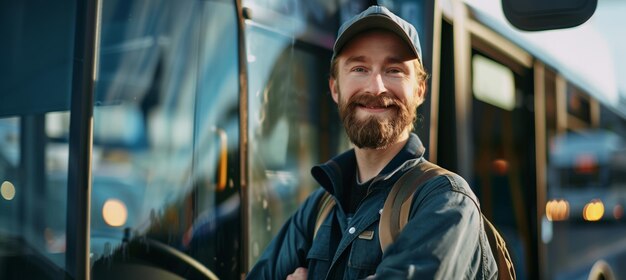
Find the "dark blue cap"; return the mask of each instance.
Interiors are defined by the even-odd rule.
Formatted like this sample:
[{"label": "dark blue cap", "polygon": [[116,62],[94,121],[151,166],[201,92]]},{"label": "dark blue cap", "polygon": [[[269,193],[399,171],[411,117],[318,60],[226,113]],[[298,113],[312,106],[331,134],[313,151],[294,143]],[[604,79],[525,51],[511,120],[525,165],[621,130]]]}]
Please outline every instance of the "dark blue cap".
[{"label": "dark blue cap", "polygon": [[409,47],[420,61],[422,59],[420,43],[417,31],[413,25],[393,13],[386,8],[381,6],[370,6],[369,8],[342,24],[339,30],[333,49],[333,60],[341,51],[344,46],[355,36],[364,31],[375,29],[383,29],[388,30],[396,34],[407,43]]}]

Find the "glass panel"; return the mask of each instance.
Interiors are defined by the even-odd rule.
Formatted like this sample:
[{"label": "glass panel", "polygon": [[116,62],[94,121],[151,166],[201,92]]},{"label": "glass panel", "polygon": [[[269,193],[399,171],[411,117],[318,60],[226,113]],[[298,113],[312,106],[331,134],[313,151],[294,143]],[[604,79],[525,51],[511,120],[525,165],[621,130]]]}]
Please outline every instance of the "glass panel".
[{"label": "glass panel", "polygon": [[[334,43],[334,39],[338,26],[338,13],[342,10],[338,9],[339,4],[334,0],[282,0],[278,1],[256,0],[243,0],[242,5],[251,11],[252,19],[255,23],[259,23],[271,29],[287,34],[294,34],[301,41],[330,49]],[[352,0],[350,3],[355,2],[361,2]]]},{"label": "glass panel", "polygon": [[239,278],[240,233],[239,170],[239,107],[237,22],[234,1],[199,1],[103,0],[100,77],[94,113],[94,134],[92,184],[91,245],[93,279],[107,279],[141,277],[160,279],[166,277],[196,279],[201,275],[213,274],[222,279]]},{"label": "glass panel", "polygon": [[240,127],[239,106],[240,93],[239,84],[238,30],[234,1],[205,2],[203,9],[203,21],[201,25],[200,60],[194,131],[194,156],[193,191],[185,197],[186,202],[179,206],[179,211],[193,207],[186,214],[185,219],[192,224],[185,225],[185,231],[182,237],[182,247],[185,252],[208,267],[221,279],[233,279],[240,278],[241,268],[241,236],[242,232],[240,190],[241,175],[239,146],[240,142],[239,131]]},{"label": "glass panel", "polygon": [[591,113],[589,97],[585,96],[582,90],[570,83],[568,83],[567,88],[567,112],[581,121],[588,125],[591,121]]},{"label": "glass panel", "polygon": [[480,55],[474,55],[472,58],[472,89],[475,98],[482,101],[506,110],[511,111],[515,106],[515,88],[513,71],[505,66]]},{"label": "glass panel", "polygon": [[68,159],[69,109],[70,104],[74,37],[75,1],[68,1],[65,5],[44,1],[26,1],[0,1],[0,33],[3,39],[0,54],[0,133],[0,279],[62,279],[65,275],[66,220]]},{"label": "glass panel", "polygon": [[338,118],[335,105],[330,97],[327,86],[330,52],[269,30],[259,25],[251,23],[246,27],[247,52],[249,75],[249,173],[250,245],[249,264],[253,265],[273,236],[309,193],[318,187],[310,175],[310,169],[313,165],[326,160],[336,152],[343,135]]},{"label": "glass panel", "polygon": [[66,137],[69,130],[69,114],[48,113],[43,115],[0,118],[0,210],[0,276],[4,279],[43,279],[55,276],[60,277],[65,264],[65,247],[68,159],[69,151],[67,139],[52,137],[60,132]]}]

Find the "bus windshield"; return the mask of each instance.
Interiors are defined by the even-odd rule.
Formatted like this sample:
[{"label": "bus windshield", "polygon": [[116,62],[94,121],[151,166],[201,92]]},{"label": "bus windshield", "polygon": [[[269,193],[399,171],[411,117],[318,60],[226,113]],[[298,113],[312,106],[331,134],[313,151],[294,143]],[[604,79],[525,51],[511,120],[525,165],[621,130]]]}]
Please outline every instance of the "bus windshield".
[{"label": "bus windshield", "polygon": [[616,166],[620,153],[623,153],[624,145],[623,141],[617,134],[607,131],[587,131],[583,133],[571,133],[558,137],[553,140],[550,159],[554,173],[554,182],[553,188],[558,188],[564,190],[571,189],[602,188],[607,189],[618,183],[613,177],[619,173],[620,166]]}]

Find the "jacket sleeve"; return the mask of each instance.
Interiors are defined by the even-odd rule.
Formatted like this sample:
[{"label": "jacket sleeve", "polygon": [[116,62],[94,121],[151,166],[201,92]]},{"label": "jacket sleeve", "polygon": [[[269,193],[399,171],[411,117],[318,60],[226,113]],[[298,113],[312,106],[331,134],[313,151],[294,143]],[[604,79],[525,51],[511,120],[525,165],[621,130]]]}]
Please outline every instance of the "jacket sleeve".
[{"label": "jacket sleeve", "polygon": [[409,221],[393,243],[389,245],[376,272],[376,279],[460,279],[489,278],[484,274],[493,274],[484,272],[481,263],[486,256],[482,251],[480,242],[486,242],[482,233],[481,215],[470,195],[474,196],[466,182],[457,175],[443,176],[433,179],[416,192],[412,206]]},{"label": "jacket sleeve", "polygon": [[317,204],[324,190],[320,189],[312,193],[290,218],[285,222],[280,230],[270,243],[251,270],[247,275],[247,279],[284,279],[299,267],[306,267],[306,258],[312,242],[312,237],[317,211]]}]

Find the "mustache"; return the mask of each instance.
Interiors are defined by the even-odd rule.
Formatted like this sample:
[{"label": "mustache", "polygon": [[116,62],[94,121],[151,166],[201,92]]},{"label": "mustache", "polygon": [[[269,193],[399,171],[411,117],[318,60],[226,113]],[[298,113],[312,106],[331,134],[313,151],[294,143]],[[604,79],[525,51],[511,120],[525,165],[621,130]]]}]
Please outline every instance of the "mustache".
[{"label": "mustache", "polygon": [[358,94],[360,95],[355,95],[351,97],[348,101],[348,106],[353,107],[361,106],[366,107],[376,107],[380,108],[395,107],[404,107],[404,105],[401,100],[400,100],[394,96],[387,94],[376,95],[366,94]]}]

